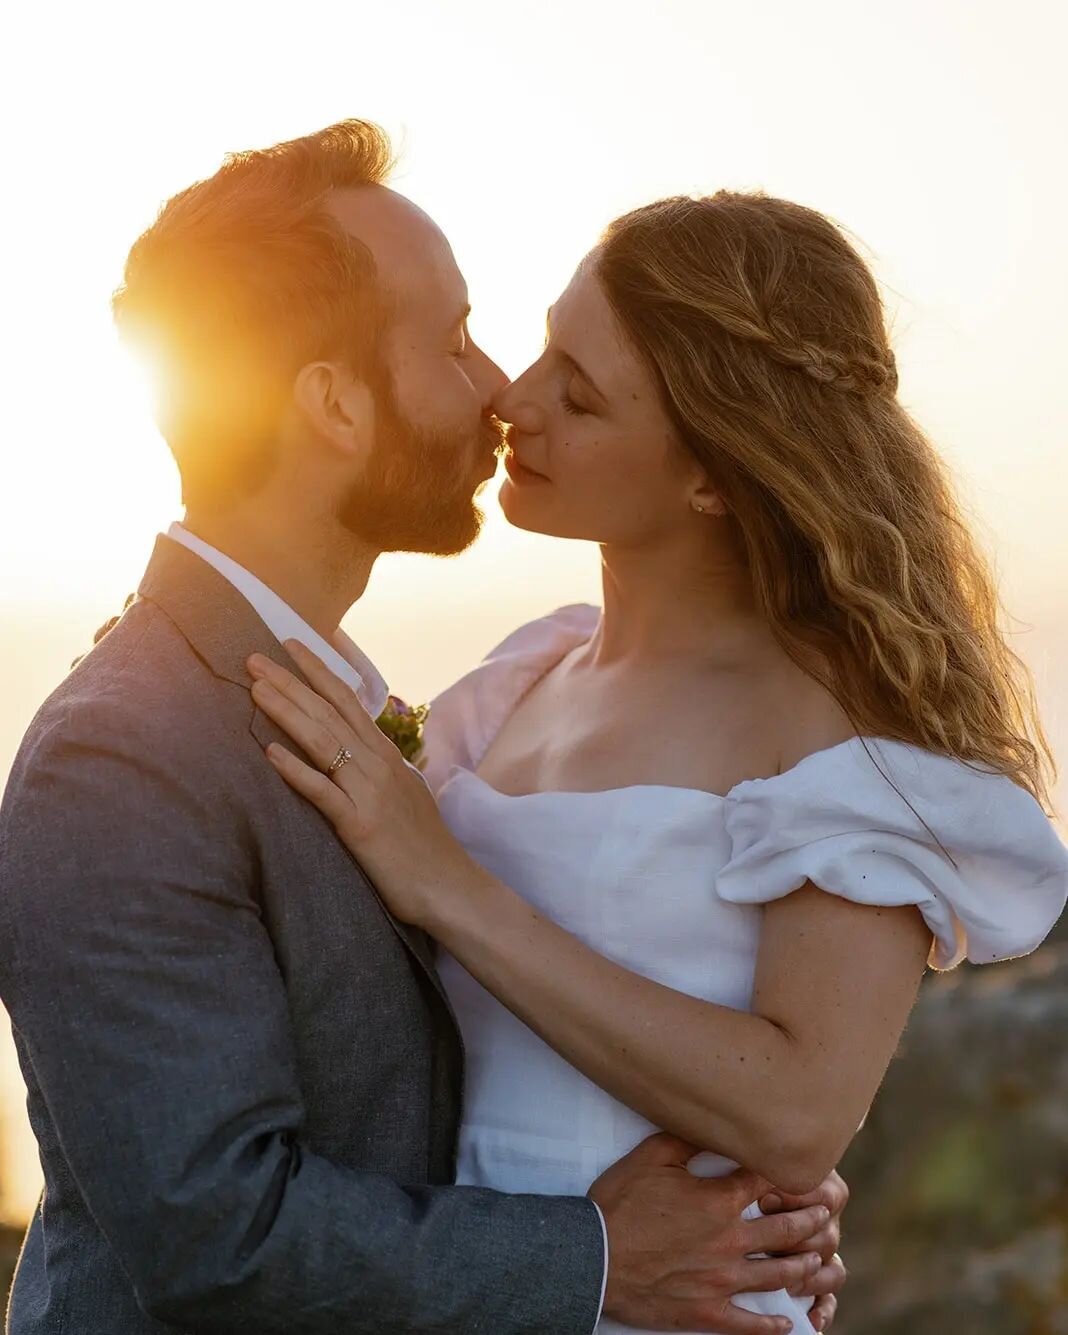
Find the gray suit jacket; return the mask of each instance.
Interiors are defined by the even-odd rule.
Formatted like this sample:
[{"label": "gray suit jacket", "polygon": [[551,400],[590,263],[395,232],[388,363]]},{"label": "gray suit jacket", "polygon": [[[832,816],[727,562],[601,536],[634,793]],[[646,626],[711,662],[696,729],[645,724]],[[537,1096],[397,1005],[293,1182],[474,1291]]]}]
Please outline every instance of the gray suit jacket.
[{"label": "gray suit jacket", "polygon": [[462,1086],[462,1045],[425,936],[395,921],[320,814],[290,791],[262,756],[263,745],[280,734],[252,703],[244,659],[255,650],[295,667],[244,598],[200,557],[161,537],[134,604],[43,706],[25,737],[0,810],[0,993],[11,1017],[45,1175],[45,1191],[26,1238],[8,1313],[12,1334],[122,1335],[145,1332],[466,1332],[589,1335],[596,1318],[603,1264],[602,1228],[587,1198],[513,1196],[452,1185]]}]

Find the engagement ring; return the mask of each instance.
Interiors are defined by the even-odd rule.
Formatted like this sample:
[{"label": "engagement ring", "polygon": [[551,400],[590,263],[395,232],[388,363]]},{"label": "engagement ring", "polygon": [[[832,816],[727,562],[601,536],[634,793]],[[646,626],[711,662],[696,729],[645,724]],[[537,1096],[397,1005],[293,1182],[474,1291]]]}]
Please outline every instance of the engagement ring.
[{"label": "engagement ring", "polygon": [[342,746],[326,772],[328,776],[332,776],[341,768],[352,759],[352,755],[350,751]]}]

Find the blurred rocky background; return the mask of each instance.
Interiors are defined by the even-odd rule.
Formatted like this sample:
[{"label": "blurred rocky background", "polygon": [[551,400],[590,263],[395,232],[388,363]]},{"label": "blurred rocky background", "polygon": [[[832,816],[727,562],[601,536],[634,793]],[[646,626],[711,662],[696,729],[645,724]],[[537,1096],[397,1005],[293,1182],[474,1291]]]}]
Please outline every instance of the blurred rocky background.
[{"label": "blurred rocky background", "polygon": [[837,1335],[1068,1335],[1068,916],[1041,949],[1026,960],[928,975],[903,1042],[866,1124],[841,1167],[853,1190],[842,1251],[851,1275],[836,1326]]},{"label": "blurred rocky background", "polygon": [[10,1290],[10,1286],[22,1239],[22,1230],[18,1230],[7,1224],[0,1224],[0,1282],[2,1286],[4,1297],[4,1306],[6,1310],[6,1297]]}]

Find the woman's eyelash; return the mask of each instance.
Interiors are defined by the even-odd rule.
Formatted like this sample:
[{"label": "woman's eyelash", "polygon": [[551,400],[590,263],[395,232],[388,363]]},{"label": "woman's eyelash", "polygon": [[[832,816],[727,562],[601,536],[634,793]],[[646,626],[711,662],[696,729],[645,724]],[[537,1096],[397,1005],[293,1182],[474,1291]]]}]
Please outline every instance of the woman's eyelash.
[{"label": "woman's eyelash", "polygon": [[565,412],[571,415],[586,415],[587,411],[578,405],[566,394],[562,398],[561,402]]}]

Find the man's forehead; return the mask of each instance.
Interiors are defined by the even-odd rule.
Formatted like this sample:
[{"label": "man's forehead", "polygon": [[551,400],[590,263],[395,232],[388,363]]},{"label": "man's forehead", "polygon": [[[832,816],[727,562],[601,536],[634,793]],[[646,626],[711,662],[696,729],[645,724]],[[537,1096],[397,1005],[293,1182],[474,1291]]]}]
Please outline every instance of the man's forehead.
[{"label": "man's forehead", "polygon": [[381,281],[399,299],[431,295],[428,290],[454,289],[463,285],[448,240],[434,221],[412,201],[384,186],[370,185],[333,191],[327,198],[326,206],[348,231],[368,248],[372,255]]}]

